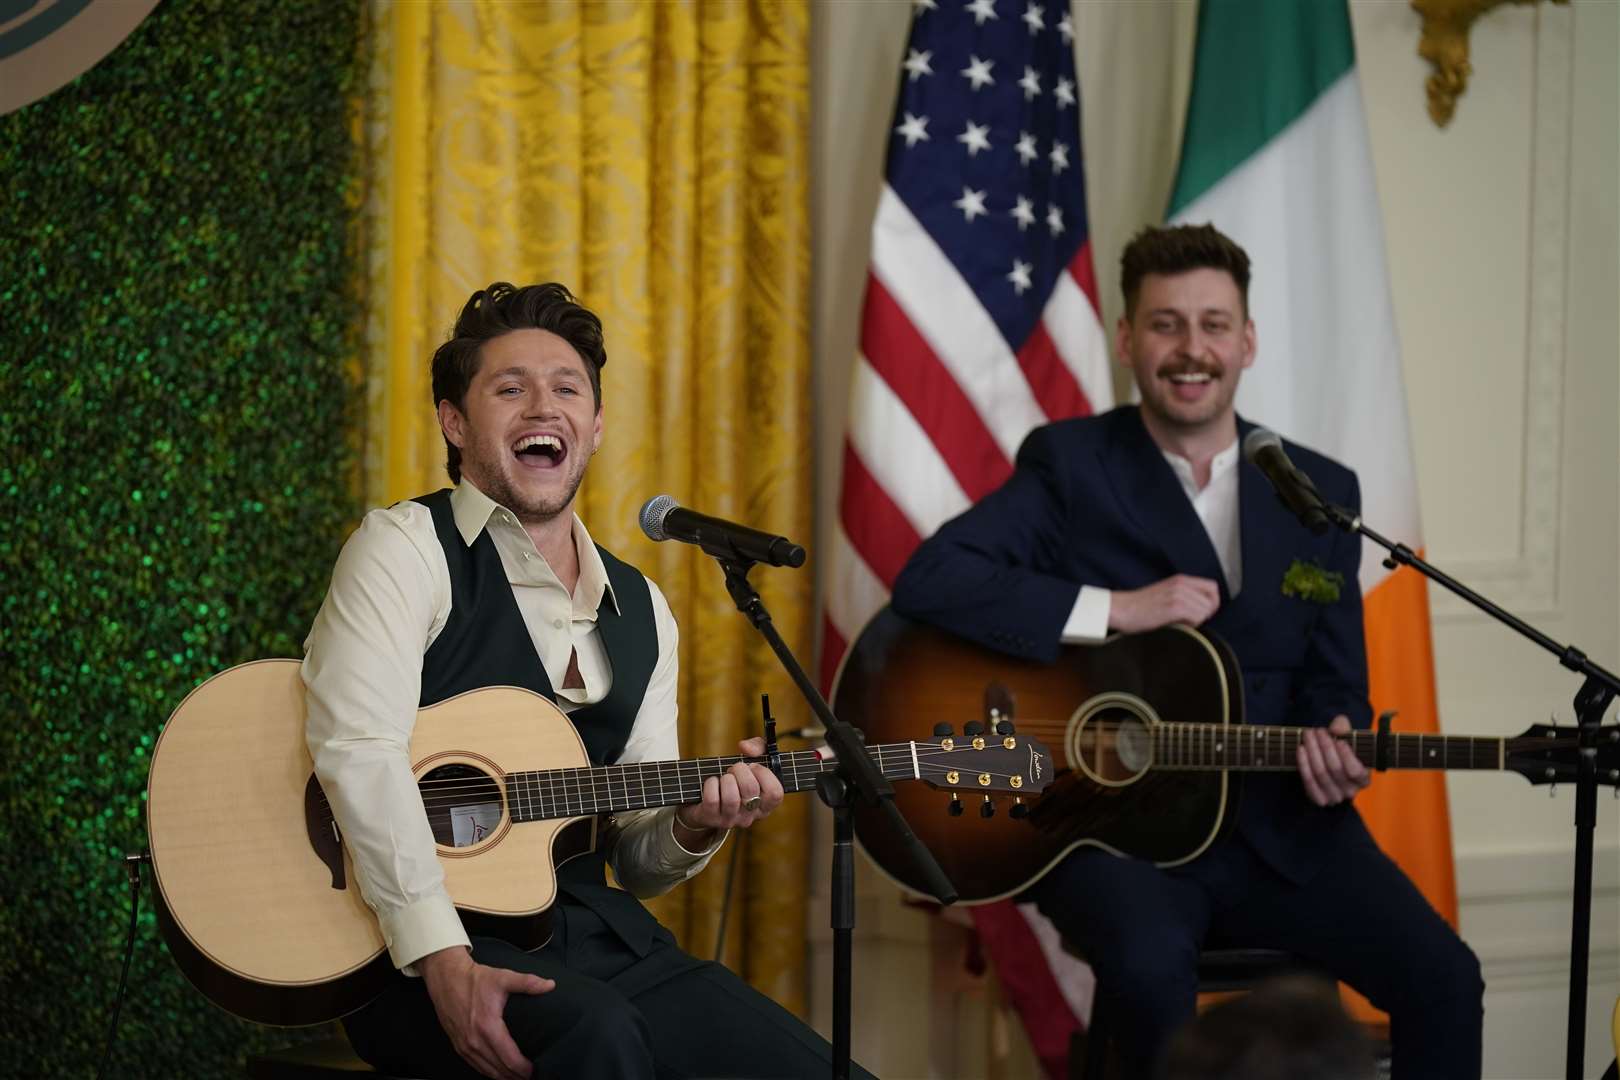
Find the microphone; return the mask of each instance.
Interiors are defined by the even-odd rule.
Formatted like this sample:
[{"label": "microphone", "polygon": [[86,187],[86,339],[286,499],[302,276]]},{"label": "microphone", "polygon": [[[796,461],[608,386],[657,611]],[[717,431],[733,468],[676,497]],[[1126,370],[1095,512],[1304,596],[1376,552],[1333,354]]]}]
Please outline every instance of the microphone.
[{"label": "microphone", "polygon": [[718,558],[763,563],[774,566],[800,567],[806,561],[805,549],[784,538],[706,515],[681,507],[670,495],[658,495],[648,500],[641,509],[639,519],[643,532],[653,541],[676,540],[697,545],[709,554]]},{"label": "microphone", "polygon": [[1313,533],[1324,533],[1329,526],[1323,500],[1308,476],[1295,467],[1283,448],[1280,437],[1269,429],[1257,427],[1244,438],[1242,449],[1244,458],[1260,469],[1274,489],[1280,501]]}]

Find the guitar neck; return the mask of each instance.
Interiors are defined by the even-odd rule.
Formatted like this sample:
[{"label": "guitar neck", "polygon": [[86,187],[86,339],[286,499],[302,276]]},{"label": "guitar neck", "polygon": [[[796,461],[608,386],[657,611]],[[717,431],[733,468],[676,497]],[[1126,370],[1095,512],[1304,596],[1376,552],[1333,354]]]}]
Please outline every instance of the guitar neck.
[{"label": "guitar neck", "polygon": [[[1154,768],[1181,770],[1239,769],[1246,771],[1294,771],[1305,728],[1262,725],[1229,725],[1180,723],[1163,723],[1152,728]],[[1388,733],[1386,738],[1384,767],[1395,769],[1481,770],[1498,771],[1506,768],[1510,740],[1504,738],[1437,734]],[[1364,765],[1377,766],[1377,732],[1358,730],[1340,738]]]},{"label": "guitar neck", "polygon": [[[738,762],[765,765],[766,758],[734,756],[634,763],[606,766],[513,772],[507,775],[507,800],[514,821],[566,818],[700,802],[704,780],[723,774]],[[820,775],[833,769],[837,762],[812,750],[780,754],[780,778],[785,792],[792,793],[812,789]],[[887,779],[912,779],[920,775],[914,742],[867,746],[867,752]]]}]

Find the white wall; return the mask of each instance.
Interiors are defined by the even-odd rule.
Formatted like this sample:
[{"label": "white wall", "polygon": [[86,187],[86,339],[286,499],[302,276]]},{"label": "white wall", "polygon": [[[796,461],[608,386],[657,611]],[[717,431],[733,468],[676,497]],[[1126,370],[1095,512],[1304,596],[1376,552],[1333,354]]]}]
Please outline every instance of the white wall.
[{"label": "white wall", "polygon": [[[1495,10],[1472,33],[1474,76],[1449,129],[1436,129],[1426,114],[1417,14],[1396,0],[1351,0],[1391,264],[1429,558],[1564,643],[1577,643],[1605,667],[1620,669],[1620,228],[1620,7],[1607,0]],[[1574,791],[1532,788],[1513,775],[1469,774],[1449,777],[1463,934],[1481,956],[1487,980],[1486,1076],[1504,1078],[1563,1076]],[[814,7],[814,118],[819,547],[826,551],[836,498],[848,376],[855,345],[871,224],[910,4],[824,1]],[[1118,315],[1116,258],[1125,237],[1165,205],[1189,78],[1194,3],[1130,4],[1099,0],[1075,5],[1094,248],[1107,325]],[[929,992],[929,984],[954,970],[953,932],[900,907],[863,864],[857,932],[856,1054],[883,1076],[1034,1074],[1018,1036],[978,997]],[[1447,731],[1508,736],[1553,714],[1567,724],[1577,680],[1541,650],[1449,597],[1432,593],[1441,717]],[[1599,801],[1587,1061],[1592,1076],[1609,1060],[1609,1014],[1620,988],[1620,805],[1605,791]],[[825,902],[813,914],[819,1022],[828,1024]],[[1129,120],[1145,114],[1166,118],[1148,127]]]}]

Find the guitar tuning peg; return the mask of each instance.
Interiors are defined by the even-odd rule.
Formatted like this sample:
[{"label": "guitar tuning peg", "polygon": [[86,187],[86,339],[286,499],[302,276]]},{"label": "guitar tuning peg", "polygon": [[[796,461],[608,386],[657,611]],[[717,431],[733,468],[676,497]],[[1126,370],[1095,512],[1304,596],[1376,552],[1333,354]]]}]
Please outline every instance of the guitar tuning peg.
[{"label": "guitar tuning peg", "polygon": [[996,725],[996,733],[1004,736],[1015,734],[1014,724],[1010,721],[1006,720],[1001,720]]},{"label": "guitar tuning peg", "polygon": [[985,729],[983,724],[977,721],[970,721],[964,725],[964,734],[968,736],[975,736],[983,734]]},{"label": "guitar tuning peg", "polygon": [[951,724],[941,722],[935,725],[933,729],[933,734],[938,737],[947,737],[953,735],[953,729]]},{"label": "guitar tuning peg", "polygon": [[980,814],[981,818],[988,819],[993,817],[995,813],[995,807],[992,798],[986,794],[980,807]]},{"label": "guitar tuning peg", "polygon": [[1023,802],[1021,798],[1015,798],[1014,805],[1010,808],[1009,813],[1010,817],[1016,820],[1021,820],[1027,818],[1029,814],[1029,806]]},{"label": "guitar tuning peg", "polygon": [[953,792],[948,808],[948,815],[954,817],[960,817],[963,812],[963,805],[958,795]]}]

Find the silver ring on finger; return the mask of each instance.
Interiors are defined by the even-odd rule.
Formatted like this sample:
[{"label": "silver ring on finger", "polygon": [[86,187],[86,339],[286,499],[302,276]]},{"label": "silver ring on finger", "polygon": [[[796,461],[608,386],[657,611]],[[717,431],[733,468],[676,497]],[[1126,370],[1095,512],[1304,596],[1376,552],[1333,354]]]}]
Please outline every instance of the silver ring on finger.
[{"label": "silver ring on finger", "polygon": [[744,809],[750,811],[754,811],[758,809],[761,803],[761,797],[757,795],[746,800],[743,804]]}]

